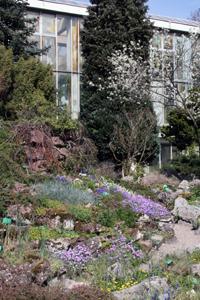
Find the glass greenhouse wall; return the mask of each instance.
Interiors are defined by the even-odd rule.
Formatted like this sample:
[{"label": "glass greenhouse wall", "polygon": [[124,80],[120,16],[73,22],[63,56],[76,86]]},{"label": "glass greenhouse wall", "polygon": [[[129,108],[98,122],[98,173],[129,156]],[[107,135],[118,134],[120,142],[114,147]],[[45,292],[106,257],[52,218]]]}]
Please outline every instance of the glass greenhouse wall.
[{"label": "glass greenhouse wall", "polygon": [[45,63],[51,65],[54,71],[55,77],[55,82],[58,93],[57,101],[60,106],[66,107],[72,115],[73,118],[78,118],[80,107],[80,74],[81,70],[80,47],[80,25],[82,18],[75,16],[56,14],[41,12],[29,12],[28,17],[31,18],[36,18],[36,30],[33,38],[38,44],[39,48],[49,48],[46,54],[42,55],[41,60]]}]

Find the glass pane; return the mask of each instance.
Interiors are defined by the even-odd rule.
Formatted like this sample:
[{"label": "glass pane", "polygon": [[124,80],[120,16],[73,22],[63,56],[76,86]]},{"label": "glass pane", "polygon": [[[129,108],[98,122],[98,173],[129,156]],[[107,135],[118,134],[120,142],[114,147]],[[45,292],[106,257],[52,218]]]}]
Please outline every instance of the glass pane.
[{"label": "glass pane", "polygon": [[72,21],[72,71],[74,72],[78,72],[78,58],[79,38],[79,25],[78,18],[73,18]]},{"label": "glass pane", "polygon": [[170,145],[165,144],[161,144],[161,154],[162,164],[168,163],[170,160],[170,156],[171,150],[170,152],[171,148],[170,150]]},{"label": "glass pane", "polygon": [[58,16],[57,19],[57,35],[60,36],[67,36],[69,34],[70,30],[70,18],[68,17],[64,17]]},{"label": "glass pane", "polygon": [[165,35],[164,38],[164,48],[167,49],[173,49],[173,35],[169,34],[167,35]]},{"label": "glass pane", "polygon": [[71,75],[69,74],[64,74],[60,73],[59,75],[58,73],[58,91],[59,105],[62,106],[68,105],[70,104],[71,94]]},{"label": "glass pane", "polygon": [[80,83],[79,76],[78,74],[72,74],[72,115],[74,112],[74,114],[79,112],[79,87]]},{"label": "glass pane", "polygon": [[42,56],[42,60],[44,63],[52,65],[55,70],[56,66],[56,55],[55,38],[53,37],[43,37],[42,40],[42,48],[44,48],[48,47],[50,49],[48,49],[46,54]]},{"label": "glass pane", "polygon": [[58,33],[57,39],[58,55],[58,70],[62,71],[66,71],[71,72],[71,20],[69,17],[65,17],[59,16],[57,17],[58,23],[57,21]]},{"label": "glass pane", "polygon": [[58,70],[61,71],[67,71],[67,46],[66,44],[58,43]]},{"label": "glass pane", "polygon": [[152,47],[159,49],[163,48],[162,47],[162,38],[161,34],[157,33],[155,33],[152,40]]},{"label": "glass pane", "polygon": [[161,51],[157,51],[153,50],[151,53],[151,60],[152,70],[152,74],[154,78],[160,78],[161,80],[162,76],[162,53]]},{"label": "glass pane", "polygon": [[43,15],[42,18],[42,33],[45,34],[55,34],[55,16],[51,15]]}]

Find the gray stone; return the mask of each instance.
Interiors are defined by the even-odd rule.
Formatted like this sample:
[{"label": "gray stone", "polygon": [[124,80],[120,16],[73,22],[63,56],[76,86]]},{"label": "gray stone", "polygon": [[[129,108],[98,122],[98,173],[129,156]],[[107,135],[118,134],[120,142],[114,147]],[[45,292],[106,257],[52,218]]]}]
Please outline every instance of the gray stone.
[{"label": "gray stone", "polygon": [[191,270],[192,274],[195,275],[199,276],[200,278],[200,264],[194,264],[196,265],[192,265]]},{"label": "gray stone", "polygon": [[138,284],[126,289],[116,292],[113,293],[117,300],[141,300],[148,299],[147,297],[151,298],[155,293],[156,291],[159,295],[159,300],[164,300],[166,296],[166,292],[170,289],[165,278],[153,277],[150,278],[145,280]]},{"label": "gray stone", "polygon": [[107,271],[109,276],[113,279],[123,279],[125,277],[125,273],[124,275],[122,264],[118,262],[115,263],[109,267]]},{"label": "gray stone", "polygon": [[65,289],[73,289],[79,286],[87,285],[88,286],[89,284],[85,282],[80,282],[72,280],[66,277],[66,275],[63,275],[58,278],[57,277],[53,279],[50,281],[49,281],[48,285],[51,287],[57,287]]},{"label": "gray stone", "polygon": [[151,240],[141,240],[139,241],[138,242],[138,243],[143,251],[147,253],[149,253],[153,247],[153,244]]},{"label": "gray stone", "polygon": [[194,223],[192,222],[197,222],[200,215],[200,207],[195,206],[193,205],[189,205],[186,199],[182,198],[183,197],[178,197],[175,201],[175,205],[173,210],[172,213],[175,216],[187,222]]},{"label": "gray stone", "polygon": [[63,226],[62,224],[64,230],[66,230],[73,231],[75,226],[73,219],[67,219],[69,220],[64,220],[63,222]]},{"label": "gray stone", "polygon": [[56,240],[52,239],[47,241],[46,243],[48,250],[52,253],[56,253],[56,252],[68,249],[68,248],[70,245],[70,239],[68,238],[60,238],[58,239],[54,239]]},{"label": "gray stone", "polygon": [[188,181],[186,180],[184,180],[179,184],[178,188],[184,191],[185,192],[189,191],[190,187],[190,185]]},{"label": "gray stone", "polygon": [[164,237],[163,236],[158,234],[153,234],[155,235],[151,236],[151,240],[153,243],[153,245],[159,247],[164,241]]}]

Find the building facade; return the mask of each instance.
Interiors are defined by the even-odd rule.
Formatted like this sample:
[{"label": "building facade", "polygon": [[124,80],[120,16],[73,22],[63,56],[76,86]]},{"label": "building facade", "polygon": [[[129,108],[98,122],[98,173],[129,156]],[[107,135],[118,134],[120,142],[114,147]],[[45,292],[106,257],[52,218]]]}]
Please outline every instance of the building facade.
[{"label": "building facade", "polygon": [[[80,110],[80,78],[82,61],[81,56],[80,33],[83,17],[87,15],[87,7],[79,2],[74,2],[67,0],[29,0],[30,7],[29,16],[37,18],[36,31],[33,37],[41,48],[50,47],[46,55],[42,55],[41,60],[45,63],[52,65],[55,76],[55,82],[58,93],[57,101],[59,105],[66,106],[73,118],[78,118]],[[188,34],[198,32],[199,28],[197,23],[192,21],[174,19],[156,16],[151,16],[150,18],[155,28],[155,34],[151,44],[151,60],[154,70],[152,85],[152,98],[160,127],[166,124],[167,109],[169,103],[166,104],[165,98],[160,96],[166,93],[165,87],[161,85],[165,71],[165,64],[167,63],[175,66],[178,50],[182,45],[187,49],[181,63],[174,74],[174,79],[180,91],[186,91],[191,83],[191,78],[189,70],[187,66],[191,55],[191,43]],[[161,138],[160,149],[160,154],[157,162],[161,167],[161,164],[166,162],[173,157],[173,148]]]}]

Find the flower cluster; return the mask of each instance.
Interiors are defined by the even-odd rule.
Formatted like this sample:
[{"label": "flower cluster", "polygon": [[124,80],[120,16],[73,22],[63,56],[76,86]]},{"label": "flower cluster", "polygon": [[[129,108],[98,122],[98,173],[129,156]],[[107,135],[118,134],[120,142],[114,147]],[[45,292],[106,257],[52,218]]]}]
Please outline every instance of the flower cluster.
[{"label": "flower cluster", "polygon": [[120,256],[122,256],[128,253],[130,253],[133,257],[134,258],[140,258],[142,257],[142,253],[140,250],[136,250],[134,246],[132,241],[128,241],[126,237],[122,235],[120,237],[112,242],[112,246],[108,249],[107,248],[107,253],[113,254],[117,252],[121,253],[120,254]]},{"label": "flower cluster", "polygon": [[141,195],[137,195],[130,192],[118,185],[117,184],[114,188],[115,192],[121,193],[123,198],[123,204],[124,206],[128,206],[135,212],[141,214],[145,214],[153,218],[164,218],[170,216],[170,212],[162,205],[152,200]]},{"label": "flower cluster", "polygon": [[150,199],[143,197],[145,196],[139,195],[133,195],[127,192],[123,192],[123,205],[126,206],[128,205],[134,212],[139,213],[145,214],[153,218],[164,218],[170,216],[170,212],[165,207],[160,204],[155,202]]},{"label": "flower cluster", "polygon": [[79,244],[74,247],[64,251],[60,254],[60,258],[66,262],[73,263],[71,264],[78,265],[85,265],[92,257],[92,253],[89,247],[84,244]]}]

